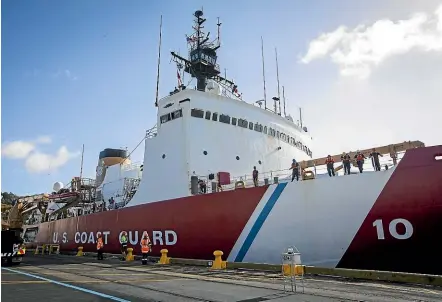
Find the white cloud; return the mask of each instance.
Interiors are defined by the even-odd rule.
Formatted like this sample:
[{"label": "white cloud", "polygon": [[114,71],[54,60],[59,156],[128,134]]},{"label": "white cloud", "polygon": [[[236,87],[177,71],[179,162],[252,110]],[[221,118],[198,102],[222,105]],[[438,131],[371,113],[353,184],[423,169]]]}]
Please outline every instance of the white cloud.
[{"label": "white cloud", "polygon": [[52,140],[50,136],[41,136],[37,138],[34,142],[37,144],[48,144],[52,142]]},{"label": "white cloud", "polygon": [[72,158],[79,156],[80,152],[75,152],[73,153],[69,152],[66,146],[61,147],[55,155],[47,154],[37,150],[38,145],[43,144],[50,144],[52,141],[51,137],[47,136],[40,136],[33,140],[26,141],[24,140],[20,140],[2,143],[2,156],[11,159],[25,159],[25,166],[30,173],[39,173],[47,171],[52,171],[66,164]]},{"label": "white cloud", "polygon": [[418,50],[422,52],[435,52],[442,51],[442,3],[433,14],[419,13],[412,15],[409,19],[401,20],[395,22],[387,19],[379,20],[370,26],[360,25],[351,30],[344,26],[338,27],[335,31],[323,34],[309,43],[309,47],[307,53],[302,57],[300,61],[306,64],[329,55],[332,62],[338,65],[342,76],[354,76],[363,79],[369,77],[374,68],[393,56],[406,53],[412,50]]},{"label": "white cloud", "polygon": [[53,77],[58,78],[63,76],[66,77],[66,78],[74,81],[78,79],[78,77],[73,74],[69,69],[64,69],[66,70],[58,70],[57,72],[53,73]]},{"label": "white cloud", "polygon": [[13,159],[20,159],[25,158],[35,149],[37,144],[46,144],[51,143],[51,138],[48,136],[41,136],[36,139],[28,141],[20,140],[10,142],[6,142],[2,144],[2,156]]},{"label": "white cloud", "polygon": [[80,155],[80,152],[70,153],[66,146],[62,146],[55,155],[47,154],[39,152],[38,151],[33,153],[26,159],[25,166],[30,173],[40,173],[48,171],[52,171],[64,165],[71,159],[76,157]]},{"label": "white cloud", "polygon": [[[303,89],[298,92],[298,98],[303,100],[304,122],[313,135],[313,149],[315,158],[331,154],[339,154],[344,151],[352,151],[408,141],[419,140],[429,146],[442,144],[441,128],[442,97],[442,5],[437,10],[438,18],[432,15],[416,14],[408,20],[394,23],[388,20],[380,21],[369,27],[359,26],[356,30],[349,31],[346,26],[341,26],[339,30],[316,39],[310,45],[309,51],[303,59],[307,62],[330,55],[343,75],[356,75],[329,79],[310,73],[312,89]],[[340,62],[332,56],[333,52],[342,54]],[[360,76],[371,76],[361,81]],[[414,47],[417,51],[409,51]]]},{"label": "white cloud", "polygon": [[31,142],[25,141],[18,140],[20,141],[7,142],[2,145],[2,156],[4,156],[13,159],[18,159],[25,158],[35,149],[35,145]]}]

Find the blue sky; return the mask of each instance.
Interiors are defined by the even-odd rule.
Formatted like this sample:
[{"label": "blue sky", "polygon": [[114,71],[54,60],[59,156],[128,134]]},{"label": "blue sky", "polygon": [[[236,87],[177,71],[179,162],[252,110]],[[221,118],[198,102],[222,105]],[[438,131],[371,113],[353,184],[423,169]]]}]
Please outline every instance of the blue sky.
[{"label": "blue sky", "polygon": [[[175,65],[169,63],[171,50],[185,52],[185,34],[191,31],[192,13],[203,5],[208,27],[216,34],[216,17],[220,17],[223,24],[221,34],[223,46],[219,53],[221,66],[227,69],[228,77],[234,77],[245,99],[252,102],[262,98],[260,36],[264,36],[268,94],[276,94],[276,80],[274,58],[274,46],[278,47],[281,84],[285,86],[289,110],[296,114],[298,105],[304,108],[307,120],[315,121],[313,111],[320,107],[342,81],[336,66],[326,60],[307,64],[298,64],[298,59],[307,52],[309,43],[324,32],[334,31],[339,25],[354,27],[362,23],[372,23],[381,18],[408,18],[410,13],[418,9],[435,11],[437,1],[428,1],[421,8],[410,2],[408,7],[396,1],[385,2],[379,0],[367,2],[343,1],[166,1],[116,1],[22,1],[2,0],[2,93],[2,144],[15,141],[33,141],[39,154],[55,154],[62,145],[75,156],[57,169],[37,173],[26,170],[25,158],[13,159],[2,157],[2,191],[11,191],[19,194],[49,192],[54,181],[68,182],[70,178],[79,174],[81,145],[85,143],[84,172],[85,176],[94,176],[99,152],[105,148],[127,147],[131,151],[143,137],[146,130],[155,124],[156,110],[154,106],[159,18],[163,13],[163,38],[160,95],[164,95],[173,88],[175,81]],[[142,161],[143,145],[134,154],[134,161]],[[318,126],[317,136],[328,137]],[[333,150],[340,151],[342,146],[336,145]],[[331,97],[327,104],[335,102]]]}]

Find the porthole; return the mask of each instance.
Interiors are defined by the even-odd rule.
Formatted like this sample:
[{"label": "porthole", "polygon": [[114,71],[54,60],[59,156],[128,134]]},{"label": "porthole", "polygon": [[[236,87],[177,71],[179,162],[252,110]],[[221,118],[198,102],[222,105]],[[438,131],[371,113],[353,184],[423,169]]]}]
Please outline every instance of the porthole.
[{"label": "porthole", "polygon": [[164,154],[163,153],[162,158],[165,159],[166,155]]},{"label": "porthole", "polygon": [[236,156],[236,160],[239,160],[241,158],[238,156]]},{"label": "porthole", "polygon": [[262,163],[260,159],[258,162],[261,166]]},{"label": "porthole", "polygon": [[203,151],[203,154],[206,155],[208,154],[207,151]]}]

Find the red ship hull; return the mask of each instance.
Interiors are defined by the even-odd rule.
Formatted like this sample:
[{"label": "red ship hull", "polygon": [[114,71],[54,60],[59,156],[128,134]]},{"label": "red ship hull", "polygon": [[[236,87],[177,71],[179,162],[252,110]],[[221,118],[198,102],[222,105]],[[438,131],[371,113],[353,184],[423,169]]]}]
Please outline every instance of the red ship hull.
[{"label": "red ship hull", "polygon": [[120,253],[119,233],[128,231],[130,244],[136,254],[140,254],[140,242],[143,231],[147,231],[153,243],[152,255],[159,256],[160,249],[167,248],[171,257],[203,259],[213,259],[213,250],[222,250],[229,261],[280,263],[280,254],[286,246],[294,245],[301,251],[304,263],[322,266],[442,274],[442,259],[437,245],[442,229],[442,160],[436,160],[437,156],[442,156],[442,146],[409,150],[394,170],[290,183],[174,199],[40,224],[36,239],[38,243],[59,243],[62,250],[76,251],[79,246],[83,246],[85,251],[95,251],[97,233],[102,232],[105,243],[105,253]]}]

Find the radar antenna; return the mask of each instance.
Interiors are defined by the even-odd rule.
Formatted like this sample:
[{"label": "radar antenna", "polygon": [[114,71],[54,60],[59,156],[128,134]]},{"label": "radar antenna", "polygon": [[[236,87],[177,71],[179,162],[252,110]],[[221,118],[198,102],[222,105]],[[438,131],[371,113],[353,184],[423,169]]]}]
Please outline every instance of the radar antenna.
[{"label": "radar antenna", "polygon": [[186,35],[186,39],[189,46],[189,58],[187,59],[172,51],[172,60],[181,66],[184,66],[184,72],[190,74],[192,78],[197,78],[197,90],[202,91],[206,91],[207,80],[212,80],[216,82],[231,94],[237,98],[241,98],[241,94],[238,94],[237,85],[232,81],[220,75],[220,67],[217,63],[217,55],[216,51],[220,48],[220,28],[221,24],[218,18],[218,35],[213,41],[209,41],[210,31],[206,35],[203,30],[204,26],[201,25],[207,20],[203,16],[203,10],[197,10],[194,14],[194,31],[190,36]]}]

